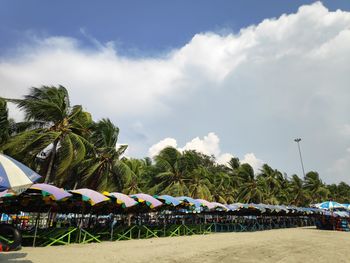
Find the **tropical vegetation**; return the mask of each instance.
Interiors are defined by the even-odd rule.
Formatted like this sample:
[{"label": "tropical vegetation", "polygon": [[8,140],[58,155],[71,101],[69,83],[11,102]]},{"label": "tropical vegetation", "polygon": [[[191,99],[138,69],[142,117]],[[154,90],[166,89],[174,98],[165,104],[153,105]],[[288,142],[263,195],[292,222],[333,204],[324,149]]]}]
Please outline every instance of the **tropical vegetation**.
[{"label": "tropical vegetation", "polygon": [[[187,196],[225,203],[243,202],[248,203],[291,204],[301,206],[319,202],[326,199],[335,199],[340,202],[350,203],[350,186],[344,182],[328,185],[323,182],[316,171],[309,171],[303,178],[295,174],[289,176],[265,163],[257,173],[248,163],[241,163],[238,158],[232,158],[226,165],[218,164],[213,156],[208,156],[193,150],[180,151],[172,147],[167,147],[162,150],[152,159],[148,157],[143,159],[127,158],[123,155],[128,146],[118,144],[119,128],[108,118],[94,121],[91,115],[80,105],[71,105],[67,89],[62,86],[44,86],[31,88],[28,94],[22,99],[16,99],[0,98],[0,151],[13,157],[34,169],[43,176],[43,182],[52,183],[65,188],[79,188],[86,187],[100,191],[117,191],[129,194],[140,192],[155,194],[167,194],[175,196]],[[23,121],[17,122],[9,118],[8,113],[7,103],[14,103],[22,111],[24,116]]]}]

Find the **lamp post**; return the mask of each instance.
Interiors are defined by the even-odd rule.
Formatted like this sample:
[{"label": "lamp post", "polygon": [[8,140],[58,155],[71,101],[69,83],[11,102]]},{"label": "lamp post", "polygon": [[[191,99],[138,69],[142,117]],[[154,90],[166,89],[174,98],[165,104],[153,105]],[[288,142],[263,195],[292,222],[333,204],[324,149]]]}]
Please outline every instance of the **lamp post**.
[{"label": "lamp post", "polygon": [[297,143],[299,152],[300,159],[302,168],[302,171],[305,179],[305,172],[303,162],[301,153],[300,144],[301,138],[297,138],[293,140]]}]

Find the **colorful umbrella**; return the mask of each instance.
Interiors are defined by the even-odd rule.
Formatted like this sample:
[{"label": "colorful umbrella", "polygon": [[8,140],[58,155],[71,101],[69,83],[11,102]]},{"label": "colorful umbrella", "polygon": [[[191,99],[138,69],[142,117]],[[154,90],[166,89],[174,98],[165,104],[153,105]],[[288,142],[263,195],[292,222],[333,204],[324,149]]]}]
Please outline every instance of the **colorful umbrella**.
[{"label": "colorful umbrella", "polygon": [[168,205],[176,206],[180,204],[181,202],[175,198],[171,196],[167,195],[161,195],[159,196],[155,195],[154,197],[157,199],[161,200],[163,202]]},{"label": "colorful umbrella", "polygon": [[224,211],[230,210],[225,206],[226,205],[216,202],[211,202],[211,203],[214,207],[215,210]]},{"label": "colorful umbrella", "polygon": [[203,206],[206,207],[210,210],[214,209],[215,207],[212,203],[206,200],[202,199],[196,199],[196,201],[200,203],[202,207]]},{"label": "colorful umbrella", "polygon": [[104,192],[104,196],[105,195],[111,198],[116,199],[117,204],[118,204],[125,208],[131,207],[137,204],[137,200],[136,202],[133,198],[131,198],[127,195],[121,193],[115,192],[110,193],[106,192]]},{"label": "colorful umbrella", "polygon": [[317,204],[317,207],[323,209],[327,209],[331,210],[337,208],[343,208],[345,207],[341,204],[337,202],[331,201],[327,201],[319,204]]},{"label": "colorful umbrella", "polygon": [[147,194],[139,193],[140,194],[135,194],[129,195],[136,200],[141,203],[145,202],[150,208],[154,208],[162,205],[163,203],[151,196]]},{"label": "colorful umbrella", "polygon": [[198,201],[190,197],[184,196],[180,196],[182,197],[176,197],[177,200],[188,203],[189,204],[192,206],[196,206],[194,207],[199,208],[201,205],[202,204]]},{"label": "colorful umbrella", "polygon": [[342,204],[342,206],[346,207],[349,211],[350,209],[350,204]]},{"label": "colorful umbrella", "polygon": [[5,191],[0,192],[0,198],[2,198],[11,197],[15,195],[7,190],[3,190]]},{"label": "colorful umbrella", "polygon": [[227,205],[223,205],[230,211],[235,211],[239,210],[239,207],[237,205],[233,204],[225,204]]},{"label": "colorful umbrella", "polygon": [[46,184],[42,183],[44,184],[33,184],[30,188],[30,189],[42,191],[41,192],[44,197],[47,196],[48,196],[52,199],[58,201],[69,197],[73,195],[69,193],[62,189],[52,185]]},{"label": "colorful umbrella", "polygon": [[102,202],[110,200],[109,198],[100,193],[90,189],[84,188],[80,189],[74,190],[70,190],[71,193],[77,194],[82,196],[82,200],[86,202],[88,202],[92,205],[95,205]]},{"label": "colorful umbrella", "polygon": [[7,189],[14,192],[14,193],[19,194],[23,192],[33,184],[33,183],[41,178],[41,176],[23,164],[17,161],[10,157],[0,153],[0,190],[4,190]]}]

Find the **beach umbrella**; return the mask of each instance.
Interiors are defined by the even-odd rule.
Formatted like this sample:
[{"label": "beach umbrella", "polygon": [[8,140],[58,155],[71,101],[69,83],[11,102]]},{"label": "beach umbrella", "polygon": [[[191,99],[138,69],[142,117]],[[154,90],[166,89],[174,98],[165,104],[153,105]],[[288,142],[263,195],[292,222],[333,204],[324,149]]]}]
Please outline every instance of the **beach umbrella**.
[{"label": "beach umbrella", "polygon": [[216,202],[211,202],[211,203],[214,207],[215,210],[224,211],[228,211],[229,209],[223,204]]},{"label": "beach umbrella", "polygon": [[4,154],[0,154],[0,190],[4,190],[8,189],[16,194],[19,194],[23,192],[33,184],[33,183],[42,177],[28,167],[12,158]]},{"label": "beach umbrella", "polygon": [[104,192],[104,196],[105,195],[111,198],[116,200],[117,204],[121,205],[124,209],[125,208],[131,207],[137,204],[137,201],[136,201],[132,198],[127,195],[121,193],[115,192],[110,193],[108,192]]},{"label": "beach umbrella", "polygon": [[102,194],[93,190],[85,188],[81,188],[83,189],[72,190],[68,191],[74,194],[79,195],[82,197],[82,201],[88,202],[92,205],[95,205],[102,202],[110,200],[109,198]]},{"label": "beach umbrella", "polygon": [[180,196],[182,197],[175,197],[177,200],[188,203],[189,205],[194,206],[197,208],[200,208],[201,207],[201,203],[198,201],[190,197],[184,196]]},{"label": "beach umbrella", "polygon": [[343,205],[337,202],[331,201],[328,201],[318,204],[318,208],[324,209],[328,209],[331,210],[337,208],[346,208]]},{"label": "beach umbrella", "polygon": [[41,184],[33,184],[29,189],[41,191],[41,194],[45,197],[49,197],[54,200],[58,201],[72,196],[73,195],[69,193],[62,189],[55,186],[43,183]]},{"label": "beach umbrella", "polygon": [[155,198],[162,201],[164,203],[168,205],[174,206],[178,206],[181,202],[177,199],[171,196],[167,195],[163,195],[157,196],[159,195],[154,195]]},{"label": "beach umbrella", "polygon": [[10,192],[8,191],[10,190],[5,190],[1,192],[0,193],[0,198],[3,198],[10,197],[14,196],[14,194]]},{"label": "beach umbrella", "polygon": [[343,206],[349,210],[350,210],[350,204],[342,204],[342,206]]},{"label": "beach umbrella", "polygon": [[239,210],[239,207],[237,205],[233,204],[225,204],[224,206],[230,211],[235,211]]},{"label": "beach umbrella", "polygon": [[197,199],[195,200],[201,204],[201,206],[206,207],[210,210],[214,209],[215,207],[212,203],[206,200],[202,199]]},{"label": "beach umbrella", "polygon": [[150,208],[154,208],[162,205],[163,203],[151,196],[147,194],[139,193],[140,194],[135,194],[129,195],[137,201],[141,203],[146,203]]}]

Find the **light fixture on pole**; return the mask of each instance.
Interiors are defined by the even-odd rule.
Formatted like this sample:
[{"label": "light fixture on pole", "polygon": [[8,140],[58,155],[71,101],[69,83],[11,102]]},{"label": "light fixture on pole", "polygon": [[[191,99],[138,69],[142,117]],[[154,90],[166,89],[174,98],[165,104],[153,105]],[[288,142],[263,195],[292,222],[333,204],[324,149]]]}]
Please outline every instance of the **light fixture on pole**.
[{"label": "light fixture on pole", "polygon": [[301,162],[302,170],[304,178],[305,178],[305,172],[303,162],[301,153],[300,144],[301,138],[297,138],[293,140],[297,143],[299,152],[300,160]]}]

